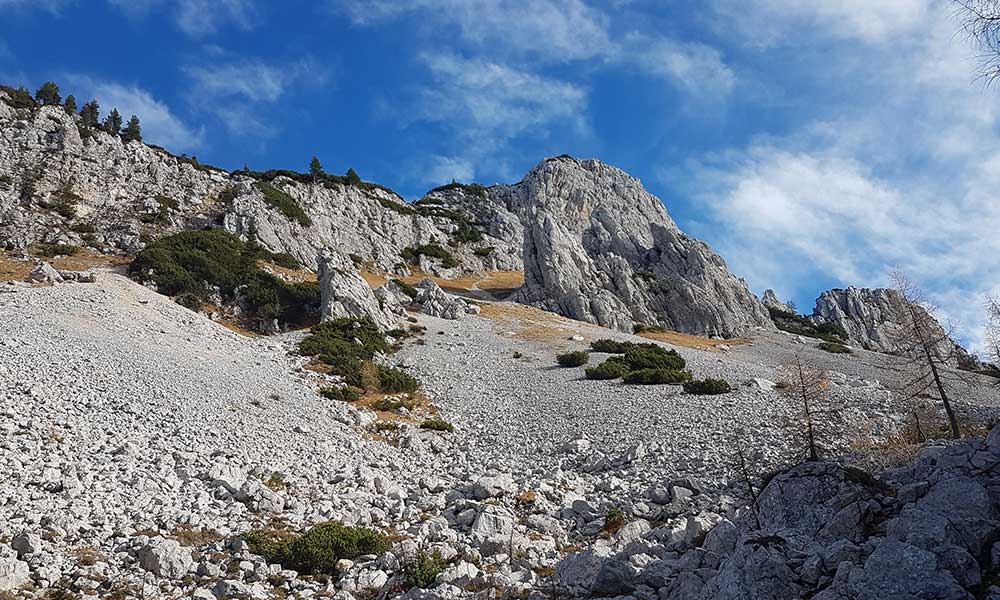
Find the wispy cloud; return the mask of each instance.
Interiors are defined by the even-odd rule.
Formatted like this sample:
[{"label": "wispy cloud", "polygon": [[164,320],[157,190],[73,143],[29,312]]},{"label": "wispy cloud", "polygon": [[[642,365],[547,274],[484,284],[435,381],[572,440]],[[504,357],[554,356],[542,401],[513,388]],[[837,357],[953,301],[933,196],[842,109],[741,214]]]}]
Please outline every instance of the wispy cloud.
[{"label": "wispy cloud", "polygon": [[153,97],[151,93],[137,86],[99,80],[83,76],[69,76],[64,79],[76,90],[78,98],[96,98],[105,114],[115,107],[126,119],[133,114],[140,117],[144,140],[178,151],[188,151],[196,149],[202,145],[205,132],[201,129],[193,129],[176,116],[165,103]]},{"label": "wispy cloud", "polygon": [[[714,210],[709,226],[736,272],[746,275],[756,288],[776,287],[797,292],[802,299],[817,292],[808,286],[818,278],[837,280],[842,285],[884,285],[887,268],[900,266],[923,284],[944,313],[963,322],[965,336],[975,348],[981,336],[981,297],[1000,286],[1000,264],[986,257],[1000,256],[1000,207],[996,190],[1000,188],[1000,112],[996,97],[971,84],[977,66],[967,58],[972,51],[954,35],[955,25],[946,6],[940,5],[925,13],[921,23],[888,23],[890,13],[869,13],[872,23],[841,22],[839,13],[825,14],[812,27],[851,37],[822,57],[823,64],[838,69],[838,61],[857,52],[856,41],[865,39],[867,60],[850,75],[851,97],[827,108],[828,113],[789,135],[757,142],[702,163],[697,180],[704,201]],[[884,27],[892,26],[898,38],[883,46]],[[913,3],[900,1],[882,7],[904,10]],[[808,28],[795,34],[806,38],[821,35]]]},{"label": "wispy cloud", "polygon": [[[197,98],[196,105],[210,110],[216,114],[227,128],[233,133],[266,137],[274,135],[280,131],[276,126],[266,124],[253,114],[272,109],[268,107],[290,92],[298,85],[319,85],[327,80],[327,71],[309,56],[283,64],[267,62],[255,59],[232,59],[220,51],[216,64],[204,64],[190,65],[181,69],[193,82],[192,96]],[[231,103],[238,98],[245,105],[235,106]]]},{"label": "wispy cloud", "polygon": [[716,49],[700,43],[682,43],[666,38],[650,37],[633,33],[624,40],[624,49],[617,53],[615,59],[627,64],[631,63],[647,74],[671,80],[684,90],[699,96],[707,95],[723,98],[729,94],[735,86],[737,78],[732,69],[723,61],[721,53]]},{"label": "wispy cloud", "polygon": [[59,14],[67,7],[75,4],[76,0],[0,0],[0,9],[9,9],[42,10],[54,14]]},{"label": "wispy cloud", "polygon": [[[201,37],[213,34],[226,27],[233,27],[244,30],[253,29],[259,22],[258,5],[252,0],[107,0],[109,4],[121,10],[129,17],[135,19],[145,18],[157,10],[165,10],[172,18],[179,29],[190,36]],[[52,3],[59,0],[46,0]]]}]

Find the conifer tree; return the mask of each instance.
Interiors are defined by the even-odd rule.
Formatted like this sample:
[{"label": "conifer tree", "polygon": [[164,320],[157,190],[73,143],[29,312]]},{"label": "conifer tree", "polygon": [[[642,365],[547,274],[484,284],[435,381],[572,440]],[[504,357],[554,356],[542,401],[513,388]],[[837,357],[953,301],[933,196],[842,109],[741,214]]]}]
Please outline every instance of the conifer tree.
[{"label": "conifer tree", "polygon": [[131,141],[142,141],[140,121],[136,115],[132,115],[122,133],[122,140],[127,143]]},{"label": "conifer tree", "polygon": [[362,181],[358,175],[353,168],[349,168],[345,176],[348,184],[351,185],[356,185],[361,183]]},{"label": "conifer tree", "polygon": [[314,185],[323,176],[324,172],[321,163],[317,157],[313,156],[310,162],[310,171]]},{"label": "conifer tree", "polygon": [[83,106],[80,112],[83,126],[89,128],[94,128],[98,127],[99,121],[99,105],[97,101],[92,99]]},{"label": "conifer tree", "polygon": [[118,108],[113,108],[111,112],[105,120],[103,128],[106,132],[116,136],[121,132],[123,121],[121,116],[117,109]]},{"label": "conifer tree", "polygon": [[74,115],[76,113],[77,109],[75,96],[71,94],[66,97],[64,104],[64,108],[66,113],[70,115]]},{"label": "conifer tree", "polygon": [[35,97],[36,101],[43,105],[57,105],[61,104],[61,97],[59,91],[58,85],[50,81],[44,83],[36,92]]}]

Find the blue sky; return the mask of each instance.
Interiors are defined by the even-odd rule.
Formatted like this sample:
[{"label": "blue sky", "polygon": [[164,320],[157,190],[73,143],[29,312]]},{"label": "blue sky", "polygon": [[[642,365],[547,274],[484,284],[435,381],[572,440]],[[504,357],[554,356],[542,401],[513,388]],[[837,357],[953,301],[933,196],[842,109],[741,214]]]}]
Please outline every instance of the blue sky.
[{"label": "blue sky", "polygon": [[55,79],[64,92],[141,116],[147,140],[227,168],[305,168],[314,153],[332,173],[354,167],[364,178],[386,184],[411,199],[452,178],[483,183],[513,182],[546,155],[597,157],[633,174],[661,199],[684,230],[711,243],[758,294],[770,286],[808,312],[818,292],[833,286],[883,286],[892,265],[908,271],[974,347],[979,344],[984,294],[1000,292],[1000,201],[999,96],[975,80],[977,65],[947,0],[476,0],[334,0],[312,2],[240,0],[0,0],[0,81],[34,87]]}]

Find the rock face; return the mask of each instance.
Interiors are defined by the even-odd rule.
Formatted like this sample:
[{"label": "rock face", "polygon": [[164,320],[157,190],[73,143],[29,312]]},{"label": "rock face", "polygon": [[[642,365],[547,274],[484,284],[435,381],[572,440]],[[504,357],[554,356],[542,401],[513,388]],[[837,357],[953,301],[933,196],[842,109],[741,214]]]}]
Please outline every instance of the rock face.
[{"label": "rock face", "polygon": [[340,255],[325,252],[317,258],[321,297],[321,318],[325,320],[337,318],[369,318],[383,330],[393,329],[397,320],[397,313],[383,298],[379,298],[368,284],[358,273],[351,260]]},{"label": "rock face", "polygon": [[447,294],[430,278],[425,278],[417,286],[418,294],[413,300],[413,304],[419,307],[422,312],[431,316],[453,320],[457,320],[468,314],[475,314],[479,312],[478,307],[463,300]]},{"label": "rock face", "polygon": [[[521,268],[520,243],[495,239],[486,231],[478,242],[466,241],[450,245],[463,222],[476,222],[477,218],[461,205],[442,210],[406,205],[402,198],[384,188],[366,184],[304,183],[279,174],[268,181],[294,199],[309,218],[310,226],[295,222],[267,202],[254,177],[211,167],[140,142],[125,143],[115,135],[81,129],[78,116],[66,114],[61,107],[14,109],[4,102],[8,95],[0,90],[0,246],[23,248],[39,242],[99,246],[132,253],[141,249],[146,238],[155,238],[187,228],[222,227],[246,239],[253,231],[269,250],[291,254],[314,269],[316,256],[328,247],[344,254],[354,254],[384,270],[393,270],[403,261],[400,255],[406,248],[435,243],[449,249],[459,263],[458,271]],[[423,261],[423,267],[435,272],[447,272],[435,261]]]},{"label": "rock face", "polygon": [[695,334],[734,336],[756,326],[773,327],[766,309],[741,280],[729,273],[724,261],[706,244],[682,233],[671,219],[660,200],[648,193],[637,179],[598,161],[562,157],[541,162],[519,184],[490,188],[490,196],[500,198],[512,213],[519,215],[524,228],[525,285],[513,298],[569,317],[629,332],[637,322]]},{"label": "rock face", "polygon": [[[899,293],[891,289],[874,289],[849,287],[845,289],[834,289],[822,293],[817,300],[811,319],[819,323],[831,323],[841,326],[848,333],[851,342],[867,349],[889,353],[901,352],[900,333],[912,320],[909,316],[905,301]],[[932,337],[940,340],[937,345],[938,355],[951,358],[956,365],[975,362],[961,346],[951,339],[937,322],[930,318],[932,325]],[[921,319],[928,318],[923,308],[917,305],[916,310],[920,311]]]},{"label": "rock face", "polygon": [[762,298],[762,304],[769,309],[787,313],[795,313],[795,309],[789,304],[781,301],[773,289],[767,289]]}]

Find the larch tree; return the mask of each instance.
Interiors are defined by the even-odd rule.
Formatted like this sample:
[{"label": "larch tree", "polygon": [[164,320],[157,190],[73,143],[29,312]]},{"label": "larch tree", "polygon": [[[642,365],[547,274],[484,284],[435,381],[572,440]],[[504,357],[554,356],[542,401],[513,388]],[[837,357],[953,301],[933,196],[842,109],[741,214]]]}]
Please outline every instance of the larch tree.
[{"label": "larch tree", "polygon": [[781,389],[782,394],[800,408],[803,431],[809,461],[820,461],[819,438],[831,432],[832,425],[836,412],[831,410],[827,394],[829,383],[825,371],[808,365],[797,355],[793,361],[785,367],[784,383],[788,384]]},{"label": "larch tree", "polygon": [[979,53],[977,57],[980,63],[980,77],[988,84],[992,84],[1000,78],[1000,0],[954,0],[957,10],[957,15],[962,24],[962,29],[975,46]]},{"label": "larch tree", "polygon": [[898,389],[910,400],[934,395],[942,405],[947,417],[951,436],[956,439],[961,437],[961,431],[946,384],[947,380],[962,379],[951,367],[956,358],[954,345],[949,332],[940,325],[934,315],[935,307],[925,301],[923,291],[903,273],[897,270],[892,272],[890,276],[902,305],[897,318],[897,327],[889,336],[896,348],[896,354],[903,358],[902,370],[910,377]]}]

